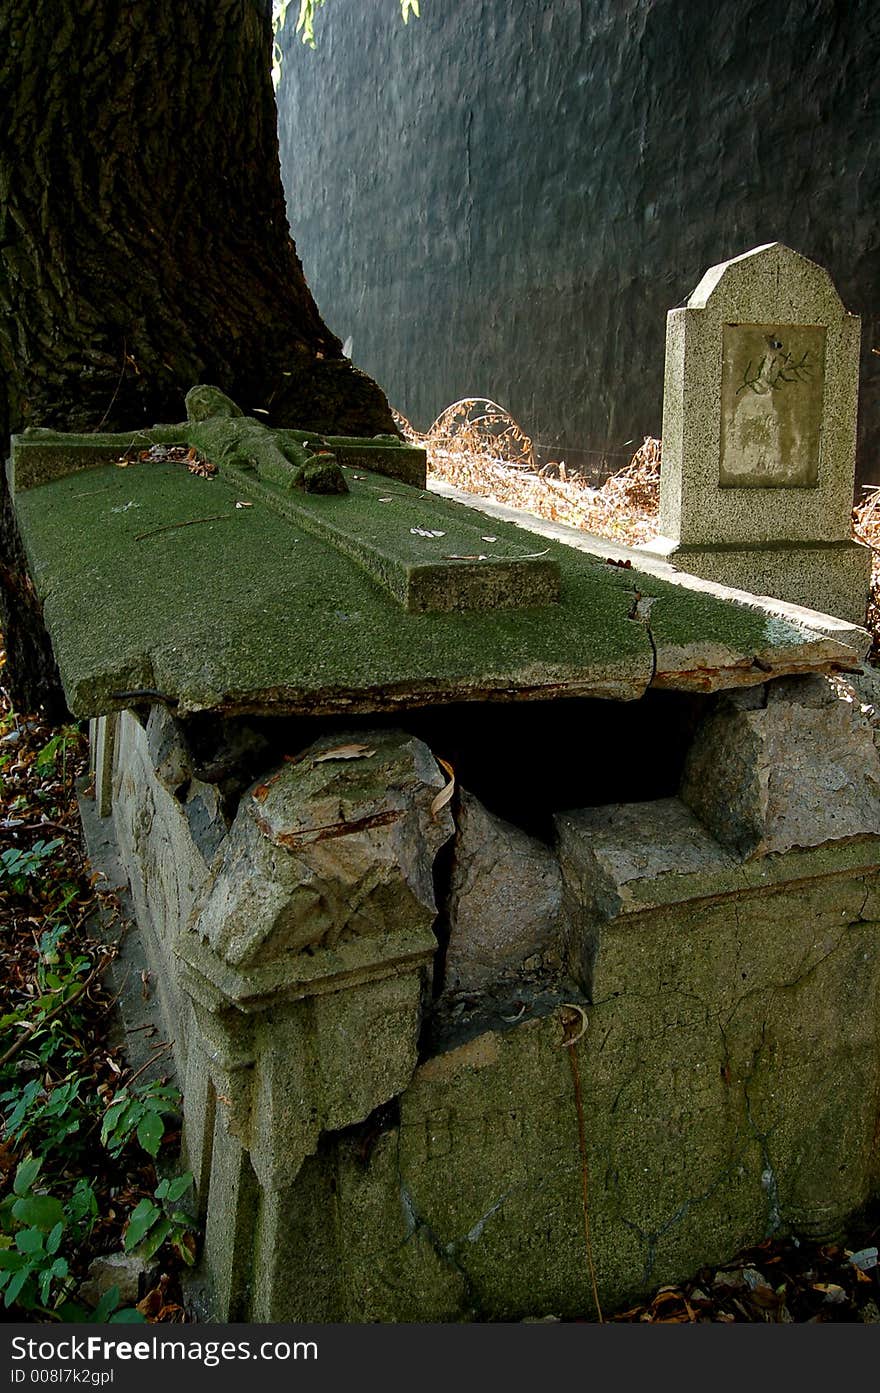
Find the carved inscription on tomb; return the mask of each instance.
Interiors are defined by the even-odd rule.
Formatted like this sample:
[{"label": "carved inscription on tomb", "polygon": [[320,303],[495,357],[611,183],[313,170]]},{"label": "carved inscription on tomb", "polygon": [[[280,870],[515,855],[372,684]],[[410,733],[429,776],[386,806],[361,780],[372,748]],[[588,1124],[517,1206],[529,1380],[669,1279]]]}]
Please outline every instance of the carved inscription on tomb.
[{"label": "carved inscription on tomb", "polygon": [[808,487],[817,485],[824,381],[825,328],[821,326],[750,324],[724,324],[722,344],[721,423],[719,484],[723,487]]}]

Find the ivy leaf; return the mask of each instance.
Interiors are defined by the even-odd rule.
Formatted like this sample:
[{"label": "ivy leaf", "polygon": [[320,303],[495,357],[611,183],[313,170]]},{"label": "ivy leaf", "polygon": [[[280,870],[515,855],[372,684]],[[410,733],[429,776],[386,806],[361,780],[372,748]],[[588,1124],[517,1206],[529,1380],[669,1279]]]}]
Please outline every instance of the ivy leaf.
[{"label": "ivy leaf", "polygon": [[107,1138],[119,1117],[129,1102],[129,1095],[124,1090],[119,1092],[106,1110],[102,1124],[101,1135],[101,1144],[106,1144]]},{"label": "ivy leaf", "polygon": [[138,1255],[146,1259],[153,1257],[167,1237],[171,1230],[172,1226],[171,1220],[163,1217],[147,1235],[138,1248]]},{"label": "ivy leaf", "polygon": [[15,1245],[19,1252],[26,1255],[43,1254],[43,1235],[38,1229],[30,1228],[21,1231],[15,1235]]},{"label": "ivy leaf", "polygon": [[64,1229],[64,1222],[59,1222],[53,1228],[46,1239],[45,1250],[47,1254],[51,1255],[58,1251],[60,1244]]},{"label": "ivy leaf", "polygon": [[31,1157],[21,1162],[17,1168],[13,1186],[14,1193],[18,1196],[25,1196],[31,1188],[41,1168],[42,1162],[42,1157]]},{"label": "ivy leaf", "polygon": [[168,1186],[167,1193],[167,1200],[172,1203],[177,1201],[183,1196],[193,1183],[193,1178],[192,1173],[187,1172],[175,1178]]},{"label": "ivy leaf", "polygon": [[126,1252],[130,1252],[145,1236],[160,1216],[160,1209],[150,1199],[142,1199],[132,1213],[124,1239],[124,1247]]},{"label": "ivy leaf", "polygon": [[146,1317],[138,1310],[132,1307],[128,1307],[115,1312],[109,1319],[109,1324],[132,1324],[147,1323]]},{"label": "ivy leaf", "polygon": [[138,1141],[145,1151],[153,1157],[157,1156],[159,1148],[165,1129],[163,1121],[160,1115],[154,1112],[147,1112],[140,1121],[137,1128]]},{"label": "ivy leaf", "polygon": [[94,1311],[88,1319],[92,1322],[98,1324],[107,1323],[110,1315],[117,1308],[120,1298],[120,1291],[118,1285],[112,1285],[103,1295]]},{"label": "ivy leaf", "polygon": [[39,1195],[18,1199],[12,1207],[13,1216],[20,1222],[48,1233],[59,1221],[63,1226],[66,1221],[63,1207],[58,1200],[49,1196]]},{"label": "ivy leaf", "polygon": [[29,1265],[14,1274],[9,1282],[5,1293],[4,1304],[7,1308],[15,1301],[31,1274],[31,1269]]}]

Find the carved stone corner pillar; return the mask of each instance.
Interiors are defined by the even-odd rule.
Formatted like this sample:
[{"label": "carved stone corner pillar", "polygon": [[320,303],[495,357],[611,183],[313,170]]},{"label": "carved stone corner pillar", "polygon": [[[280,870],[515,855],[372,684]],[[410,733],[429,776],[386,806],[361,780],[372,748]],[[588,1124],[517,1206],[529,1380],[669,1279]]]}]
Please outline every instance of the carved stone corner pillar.
[{"label": "carved stone corner pillar", "polygon": [[425,745],[394,731],[323,740],[244,795],[219,867],[176,945],[181,984],[193,1002],[199,1040],[192,1068],[207,1071],[215,1088],[218,1114],[246,1150],[260,1185],[271,1191],[290,1185],[323,1134],[357,1124],[405,1089],[416,1065],[422,1003],[437,946],[432,929],[436,912],[431,874],[434,856],[453,830],[449,809],[430,810],[444,779]]}]

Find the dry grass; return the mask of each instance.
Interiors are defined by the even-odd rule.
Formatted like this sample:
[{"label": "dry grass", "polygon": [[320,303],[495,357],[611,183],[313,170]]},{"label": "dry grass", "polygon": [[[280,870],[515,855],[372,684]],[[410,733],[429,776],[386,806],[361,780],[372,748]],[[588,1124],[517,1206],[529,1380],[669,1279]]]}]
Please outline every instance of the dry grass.
[{"label": "dry grass", "polygon": [[872,636],[871,662],[880,666],[880,486],[867,486],[862,490],[865,496],[853,511],[853,534],[856,539],[869,546],[872,552],[872,575],[867,620],[867,626]]},{"label": "dry grass", "polygon": [[[629,545],[648,540],[658,532],[661,441],[648,436],[627,467],[611,475],[600,489],[590,488],[578,474],[568,474],[562,461],[537,468],[531,440],[503,407],[486,399],[466,398],[445,409],[426,433],[419,433],[397,412],[394,417],[406,437],[428,450],[428,474],[474,494]],[[853,510],[853,535],[872,549],[873,566],[867,625],[873,636],[872,661],[880,665],[880,486],[865,487],[863,501]]]},{"label": "dry grass", "polygon": [[442,412],[427,433],[421,434],[396,412],[396,421],[408,439],[427,448],[429,475],[472,493],[630,545],[646,540],[658,532],[660,441],[648,437],[625,469],[613,474],[600,489],[588,486],[578,474],[568,474],[564,462],[553,462],[537,469],[531,441],[504,408],[486,399],[468,398],[455,403]]}]

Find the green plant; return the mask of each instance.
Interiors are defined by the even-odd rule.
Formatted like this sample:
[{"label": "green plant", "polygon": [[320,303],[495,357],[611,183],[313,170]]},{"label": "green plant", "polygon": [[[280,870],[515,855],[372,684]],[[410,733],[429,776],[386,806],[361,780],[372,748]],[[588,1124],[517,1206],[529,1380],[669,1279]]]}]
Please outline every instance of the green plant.
[{"label": "green plant", "polygon": [[62,780],[66,779],[66,759],[68,749],[76,745],[79,739],[79,734],[75,726],[68,726],[60,729],[35,756],[35,764],[38,770],[44,771],[56,765],[57,757],[60,750],[62,760],[62,764],[60,773]]},{"label": "green plant", "polygon": [[[0,1060],[0,1100],[0,1112],[8,1135],[18,1144],[34,1125],[44,1122],[55,1136],[49,1139],[50,1148],[77,1129],[72,1125],[73,1115],[83,1110],[79,1100],[79,1075],[85,1077],[82,1046],[76,1033],[82,1022],[76,1005],[96,969],[86,955],[60,947],[67,925],[54,925],[40,937],[40,956],[31,980],[32,994],[0,1019],[0,1030],[17,1036]],[[21,1062],[25,1060],[25,1073],[39,1070],[41,1076],[22,1085]]]},{"label": "green plant", "polygon": [[105,1112],[101,1130],[101,1141],[114,1158],[118,1157],[125,1146],[136,1136],[139,1143],[152,1157],[156,1158],[165,1130],[165,1117],[177,1115],[180,1103],[180,1092],[174,1087],[157,1081],[135,1088],[122,1086]]},{"label": "green plant", "polygon": [[[288,10],[293,0],[273,0],[272,13],[273,43],[273,58],[272,69],[273,83],[277,89],[281,74],[282,55],[278,40],[278,36],[285,25]],[[314,28],[315,12],[324,4],[326,0],[300,0],[298,17],[295,30],[301,34],[302,42],[314,50],[316,46]],[[399,0],[402,20],[407,25],[410,15],[420,18],[419,11],[420,0]]]},{"label": "green plant", "polygon": [[36,1078],[0,1094],[0,1104],[3,1108],[3,1123],[7,1141],[17,1148],[26,1137],[32,1149],[37,1147],[43,1160],[63,1150],[69,1153],[70,1139],[90,1117],[90,1110],[78,1094],[85,1080],[80,1074],[72,1074],[47,1089],[42,1078]]},{"label": "green plant", "polygon": [[152,1200],[145,1198],[139,1202],[130,1217],[124,1240],[125,1250],[147,1259],[153,1256],[166,1240],[186,1265],[193,1265],[195,1258],[195,1221],[192,1215],[176,1206],[193,1184],[192,1174],[187,1172],[171,1180],[164,1179],[157,1186]]},{"label": "green plant", "polygon": [[16,1303],[24,1309],[51,1313],[70,1290],[68,1261],[60,1251],[63,1240],[81,1242],[91,1231],[98,1213],[97,1203],[90,1185],[81,1178],[68,1199],[63,1201],[47,1193],[33,1190],[43,1164],[42,1157],[28,1157],[18,1165],[13,1182],[13,1192],[0,1203],[0,1288],[7,1308]]},{"label": "green plant", "polygon": [[38,840],[31,849],[9,848],[0,853],[0,885],[4,879],[8,879],[14,892],[21,895],[26,888],[25,879],[36,874],[53,855],[62,842],[62,838],[55,838],[50,841]]}]

